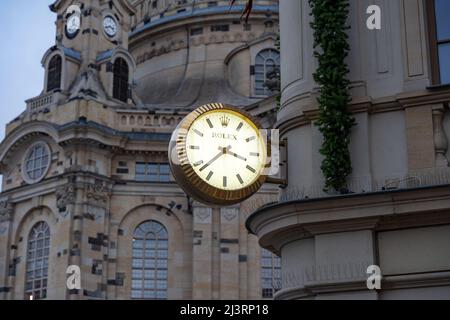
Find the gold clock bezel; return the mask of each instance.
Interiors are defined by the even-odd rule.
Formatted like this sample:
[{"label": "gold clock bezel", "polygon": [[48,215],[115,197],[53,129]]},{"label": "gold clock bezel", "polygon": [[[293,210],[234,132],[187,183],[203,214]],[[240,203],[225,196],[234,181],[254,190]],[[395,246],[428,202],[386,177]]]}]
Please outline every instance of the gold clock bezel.
[{"label": "gold clock bezel", "polygon": [[[239,114],[247,120],[252,122],[257,129],[261,130],[262,128],[258,120],[246,112],[236,107],[219,103],[211,103],[198,108],[185,117],[173,133],[169,148],[169,161],[172,173],[179,186],[189,195],[196,200],[205,204],[212,205],[219,205],[223,206],[236,204],[245,200],[257,192],[266,181],[267,176],[260,172],[258,177],[253,183],[248,186],[238,190],[225,190],[214,187],[203,180],[195,171],[189,161],[187,154],[186,142],[187,132],[195,121],[203,115],[208,112],[216,110],[228,110]],[[265,146],[267,151],[267,155],[266,159],[270,159],[270,143],[269,138]],[[270,167],[270,162],[265,164],[265,168]],[[173,161],[172,156],[177,157],[177,161]]]}]

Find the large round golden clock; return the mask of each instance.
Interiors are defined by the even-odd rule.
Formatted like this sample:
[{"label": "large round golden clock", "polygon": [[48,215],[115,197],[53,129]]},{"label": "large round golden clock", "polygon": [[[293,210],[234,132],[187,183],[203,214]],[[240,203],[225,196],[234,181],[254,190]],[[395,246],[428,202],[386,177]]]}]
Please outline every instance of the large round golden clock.
[{"label": "large round golden clock", "polygon": [[169,149],[169,159],[173,175],[177,182],[184,191],[196,200],[206,204],[219,205],[232,205],[243,201],[258,191],[266,180],[265,169],[270,166],[268,162],[268,147],[267,139],[261,134],[259,124],[251,116],[235,107],[217,103],[202,106],[191,113],[182,121],[173,133]]}]

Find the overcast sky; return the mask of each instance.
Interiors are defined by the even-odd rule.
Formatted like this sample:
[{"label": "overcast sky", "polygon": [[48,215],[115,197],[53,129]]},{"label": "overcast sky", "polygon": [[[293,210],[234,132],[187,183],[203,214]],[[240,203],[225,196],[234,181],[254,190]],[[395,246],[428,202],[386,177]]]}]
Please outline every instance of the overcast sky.
[{"label": "overcast sky", "polygon": [[0,72],[0,100],[1,106],[0,129],[0,140],[4,139],[5,125],[25,110],[25,100],[39,95],[43,89],[44,71],[41,65],[41,60],[47,49],[54,45],[55,31],[55,15],[50,11],[49,6],[54,0],[19,0],[9,1],[1,0],[0,5],[0,32],[1,40],[0,61],[1,65]]}]

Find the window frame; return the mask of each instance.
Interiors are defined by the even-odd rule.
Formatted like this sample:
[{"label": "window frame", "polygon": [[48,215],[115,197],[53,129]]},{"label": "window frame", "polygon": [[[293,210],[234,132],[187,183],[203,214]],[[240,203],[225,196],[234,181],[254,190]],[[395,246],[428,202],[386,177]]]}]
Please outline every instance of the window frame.
[{"label": "window frame", "polygon": [[[156,183],[169,183],[173,181],[172,175],[171,174],[170,167],[169,163],[155,162],[135,162],[135,180],[139,182]],[[143,174],[140,169],[138,174],[138,168],[143,168],[141,167],[145,165]],[[162,168],[168,169],[167,174],[163,173]],[[155,180],[150,179],[151,176],[156,176]],[[167,177],[167,180],[162,180],[161,177]],[[156,172],[151,170],[156,166]]]},{"label": "window frame", "polygon": [[[281,282],[282,280],[281,275],[281,258],[277,256],[271,252],[263,248],[261,250],[260,264],[261,263],[260,267],[261,293],[261,299],[269,299],[273,298],[274,294],[280,290],[281,290]],[[265,286],[264,281],[269,279],[271,283],[271,287]],[[270,260],[270,266],[266,266],[264,263],[265,260]],[[270,271],[271,277],[265,276],[265,271]],[[277,277],[276,273],[278,271],[281,277]],[[278,287],[276,281],[280,282]]]},{"label": "window frame", "polygon": [[[21,169],[22,173],[22,177],[25,182],[29,184],[34,184],[39,182],[43,180],[46,176],[51,167],[52,155],[51,149],[47,143],[43,141],[39,141],[32,144],[26,151],[22,160],[22,164]],[[27,164],[30,160],[31,152],[41,146],[48,155],[48,160],[47,165],[44,169],[43,165],[39,168],[42,170],[42,174],[38,177],[34,178],[30,176],[27,168]],[[37,171],[36,166],[30,171]],[[35,158],[34,160],[36,160],[36,156]]]},{"label": "window frame", "polygon": [[426,7],[427,21],[429,41],[430,62],[431,70],[431,79],[432,85],[436,86],[443,85],[443,86],[450,85],[450,83],[442,83],[441,79],[440,64],[439,47],[441,44],[450,43],[450,38],[443,41],[438,40],[438,33],[437,26],[436,11],[435,0],[426,0]]},{"label": "window frame", "polygon": [[117,57],[113,63],[113,83],[112,94],[113,98],[122,102],[127,103],[129,98],[129,89],[130,71],[130,67],[126,59],[121,57]]},{"label": "window frame", "polygon": [[[132,246],[131,273],[131,289],[130,296],[132,300],[168,300],[169,262],[169,232],[165,225],[155,220],[148,220],[139,224],[135,229],[133,233]],[[147,247],[148,242],[153,243],[152,247]],[[148,230],[142,229],[149,224]],[[149,266],[153,260],[153,266]],[[144,234],[138,234],[139,231]],[[142,244],[142,246],[138,242],[139,240]],[[158,228],[158,232],[154,231]]]},{"label": "window frame", "polygon": [[[62,56],[59,54],[55,54],[49,61],[47,68],[47,75],[46,92],[52,92],[56,90],[61,90],[62,74],[62,69],[63,65],[62,60]],[[54,63],[55,59],[58,59],[58,61]]]},{"label": "window frame", "polygon": [[[267,96],[271,96],[272,92],[264,86],[267,81],[267,67],[268,61],[274,61],[274,68],[280,68],[280,64],[281,56],[280,52],[274,48],[266,48],[261,50],[256,54],[254,64],[254,76],[253,74],[254,95],[260,97]],[[259,87],[257,83],[262,82],[257,79],[258,73],[258,67],[261,65],[263,69],[263,74],[262,88]],[[272,57],[272,53],[269,59],[263,56],[265,52],[274,52],[279,56],[275,57]],[[262,65],[257,62],[260,57],[264,60]],[[260,93],[261,89],[265,92]]]},{"label": "window frame", "polygon": [[[48,284],[49,272],[48,274],[51,245],[51,232],[50,227],[47,222],[41,221],[34,224],[29,233],[27,239],[26,256],[25,275],[24,298],[27,300],[39,300],[47,298]],[[35,275],[38,270],[42,272],[41,276],[37,277]],[[42,247],[43,248],[38,248],[39,241],[43,242]],[[38,257],[39,249],[42,249],[42,255]],[[40,259],[42,264],[39,268],[37,264]],[[29,279],[29,272],[33,273],[33,277]],[[36,282],[40,282],[39,287],[36,287]],[[31,288],[26,288],[30,282],[31,284]],[[44,225],[44,229],[40,228]],[[30,269],[30,265],[34,266]],[[40,235],[43,233],[42,238]],[[32,243],[34,243],[34,248],[32,244]]]}]

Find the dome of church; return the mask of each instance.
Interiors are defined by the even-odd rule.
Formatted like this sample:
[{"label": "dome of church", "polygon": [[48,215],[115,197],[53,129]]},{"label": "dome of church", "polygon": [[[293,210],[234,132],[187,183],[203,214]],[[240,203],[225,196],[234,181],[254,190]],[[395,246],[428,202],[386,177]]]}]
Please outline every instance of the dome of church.
[{"label": "dome of church", "polygon": [[[168,0],[169,1],[143,0],[131,2],[137,11],[131,32],[129,49],[138,64],[135,74],[135,90],[142,104],[149,108],[171,108],[192,109],[200,105],[213,102],[221,102],[243,107],[253,104],[272,94],[262,87],[265,75],[258,75],[254,72],[258,54],[266,50],[276,51],[275,46],[278,30],[278,1],[259,0],[255,1],[253,11],[248,23],[241,17],[246,1],[239,1],[231,8],[229,0],[222,1]],[[276,56],[274,61],[279,61]]]}]

